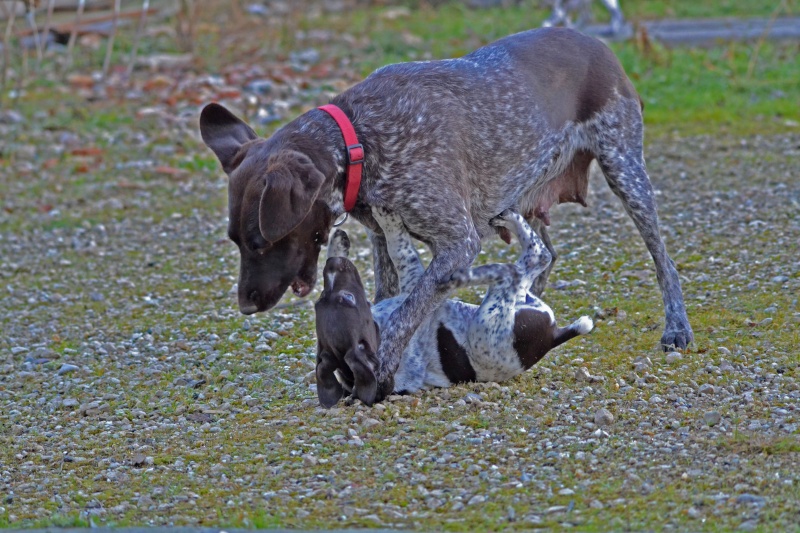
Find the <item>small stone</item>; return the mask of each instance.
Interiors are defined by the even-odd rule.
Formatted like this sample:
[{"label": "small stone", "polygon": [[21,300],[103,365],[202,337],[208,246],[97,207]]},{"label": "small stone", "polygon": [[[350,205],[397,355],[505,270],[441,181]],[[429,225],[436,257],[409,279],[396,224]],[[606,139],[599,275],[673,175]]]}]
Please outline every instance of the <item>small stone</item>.
[{"label": "small stone", "polygon": [[454,442],[460,439],[461,435],[457,432],[453,432],[445,436],[445,440],[449,442]]},{"label": "small stone", "polygon": [[258,404],[259,400],[248,395],[243,398],[243,401],[247,406],[252,407]]},{"label": "small stone", "polygon": [[317,465],[318,464],[318,460],[315,456],[308,454],[304,454],[302,457],[303,461],[306,465],[313,466]]},{"label": "small stone", "polygon": [[770,279],[772,283],[784,283],[788,281],[789,280],[788,276],[780,275],[774,277]]},{"label": "small stone", "polygon": [[751,504],[761,506],[766,503],[766,499],[763,497],[749,493],[743,493],[736,497],[736,503],[741,504]]},{"label": "small stone", "polygon": [[378,420],[373,418],[367,418],[363,421],[362,425],[366,428],[368,428],[376,426],[381,424],[382,423]]},{"label": "small stone", "polygon": [[464,397],[465,402],[469,404],[478,404],[482,402],[482,397],[478,394],[470,392],[471,393],[467,393]]},{"label": "small stone", "polygon": [[573,495],[575,494],[574,490],[568,488],[564,488],[558,491],[559,496],[560,495],[565,496]]},{"label": "small stone", "polygon": [[576,380],[580,382],[591,381],[592,377],[587,368],[582,366],[575,370],[574,376]]},{"label": "small stone", "polygon": [[755,530],[758,526],[758,522],[756,520],[752,519],[751,520],[747,520],[741,523],[738,529],[742,531],[751,531]]},{"label": "small stone", "polygon": [[20,124],[25,122],[24,116],[20,113],[14,110],[6,110],[1,112],[0,113],[0,123],[5,124]]},{"label": "small stone", "polygon": [[608,409],[602,408],[597,410],[594,417],[594,423],[601,427],[606,426],[613,424],[615,419],[612,413]]},{"label": "small stone", "polygon": [[702,516],[702,514],[700,510],[695,507],[690,507],[687,512],[687,515],[691,518],[698,518]]},{"label": "small stone", "polygon": [[710,411],[705,413],[703,417],[706,424],[710,426],[717,425],[721,420],[721,414],[716,411]]},{"label": "small stone", "polygon": [[305,374],[303,378],[303,382],[307,384],[311,384],[316,382],[316,370],[312,370]]},{"label": "small stone", "polygon": [[58,371],[57,374],[59,375],[63,375],[79,370],[78,366],[66,363],[64,363]]},{"label": "small stone", "polygon": [[683,356],[680,352],[674,351],[669,353],[665,355],[665,360],[668,364],[672,364],[677,362],[681,360]]},{"label": "small stone", "polygon": [[484,496],[480,495],[474,495],[468,500],[467,505],[474,505],[483,503],[487,500]]},{"label": "small stone", "polygon": [[79,406],[79,402],[75,399],[73,398],[66,398],[61,402],[62,407],[69,408],[73,408]]},{"label": "small stone", "polygon": [[712,395],[716,393],[716,388],[711,384],[706,383],[706,384],[701,385],[698,390],[699,394],[704,395]]},{"label": "small stone", "polygon": [[131,466],[136,467],[141,467],[145,465],[147,457],[143,454],[136,454],[131,458],[130,462]]}]

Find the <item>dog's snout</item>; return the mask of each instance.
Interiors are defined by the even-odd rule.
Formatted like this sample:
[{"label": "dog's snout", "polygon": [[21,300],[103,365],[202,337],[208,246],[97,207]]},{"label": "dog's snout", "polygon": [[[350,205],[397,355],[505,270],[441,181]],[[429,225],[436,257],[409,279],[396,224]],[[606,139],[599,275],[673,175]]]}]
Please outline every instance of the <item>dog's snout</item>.
[{"label": "dog's snout", "polygon": [[253,314],[258,312],[259,308],[257,303],[259,299],[259,295],[258,291],[254,290],[247,294],[246,300],[241,299],[240,295],[239,308],[241,313],[247,315]]},{"label": "dog's snout", "polygon": [[259,310],[255,304],[249,304],[247,305],[240,305],[240,312],[245,315],[250,315],[255,313]]}]

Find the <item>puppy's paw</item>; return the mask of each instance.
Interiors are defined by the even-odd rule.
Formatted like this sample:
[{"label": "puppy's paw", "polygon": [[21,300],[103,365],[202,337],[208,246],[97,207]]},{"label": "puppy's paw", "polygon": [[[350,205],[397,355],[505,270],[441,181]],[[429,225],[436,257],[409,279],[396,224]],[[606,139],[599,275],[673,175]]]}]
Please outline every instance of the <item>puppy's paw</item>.
[{"label": "puppy's paw", "polygon": [[328,258],[335,257],[348,257],[350,246],[350,240],[345,230],[337,229],[330,239],[327,252]]}]

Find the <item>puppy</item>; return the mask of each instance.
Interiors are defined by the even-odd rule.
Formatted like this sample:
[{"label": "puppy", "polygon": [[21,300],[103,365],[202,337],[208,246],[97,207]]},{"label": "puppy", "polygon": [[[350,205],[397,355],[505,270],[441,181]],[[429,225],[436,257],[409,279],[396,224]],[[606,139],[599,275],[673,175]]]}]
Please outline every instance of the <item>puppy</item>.
[{"label": "puppy", "polygon": [[[488,265],[457,271],[443,289],[448,290],[469,285],[490,285],[480,306],[448,299],[417,330],[403,353],[395,378],[393,393],[408,393],[432,386],[446,387],[454,383],[474,381],[502,381],[520,374],[535,364],[550,350],[579,335],[587,333],[594,327],[591,320],[585,315],[566,328],[558,328],[551,308],[529,292],[532,281],[549,265],[551,257],[543,242],[518,213],[508,210],[491,221],[492,225],[518,237],[522,250],[517,263]],[[350,242],[345,232],[337,230],[331,240],[323,276],[324,290],[316,306],[318,349],[316,374],[320,404],[326,407],[334,406],[347,390],[369,406],[376,400],[379,332],[386,327],[394,310],[401,305],[425,271],[401,218],[382,208],[373,208],[373,215],[384,230],[391,259],[398,273],[401,293],[397,296],[377,303],[371,310],[358,271],[347,257]]]}]

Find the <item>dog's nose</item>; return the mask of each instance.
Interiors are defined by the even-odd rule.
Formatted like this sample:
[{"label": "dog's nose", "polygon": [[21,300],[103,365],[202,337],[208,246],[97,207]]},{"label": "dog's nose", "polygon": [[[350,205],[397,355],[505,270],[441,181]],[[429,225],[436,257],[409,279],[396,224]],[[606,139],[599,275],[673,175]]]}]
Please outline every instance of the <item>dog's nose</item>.
[{"label": "dog's nose", "polygon": [[240,305],[240,312],[245,315],[255,314],[258,310],[257,306],[254,304],[249,304],[247,305]]}]

